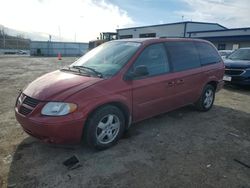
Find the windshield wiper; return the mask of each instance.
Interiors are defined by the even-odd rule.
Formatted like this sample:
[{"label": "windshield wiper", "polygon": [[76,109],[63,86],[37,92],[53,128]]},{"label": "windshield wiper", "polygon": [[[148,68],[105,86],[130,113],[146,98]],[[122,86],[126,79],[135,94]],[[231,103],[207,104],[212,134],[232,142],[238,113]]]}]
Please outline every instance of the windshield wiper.
[{"label": "windshield wiper", "polygon": [[[75,71],[73,69],[72,70],[70,66],[65,66],[59,70],[68,71],[77,72]],[[79,72],[79,70],[76,71]]]},{"label": "windshield wiper", "polygon": [[73,68],[80,69],[86,69],[91,71],[96,74],[99,78],[103,78],[103,74],[102,73],[97,71],[93,68],[88,67],[84,66],[72,66]]},{"label": "windshield wiper", "polygon": [[[77,69],[73,67],[67,66],[64,67],[59,70],[64,71],[73,72],[77,74],[81,74],[82,76],[83,73],[79,70],[81,69]],[[90,76],[87,74],[83,74],[86,76]]]}]

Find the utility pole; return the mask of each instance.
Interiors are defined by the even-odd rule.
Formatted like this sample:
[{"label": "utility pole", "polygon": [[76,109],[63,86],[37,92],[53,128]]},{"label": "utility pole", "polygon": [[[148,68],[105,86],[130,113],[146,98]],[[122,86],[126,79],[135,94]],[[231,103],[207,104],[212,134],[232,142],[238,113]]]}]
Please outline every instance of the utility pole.
[{"label": "utility pole", "polygon": [[59,40],[61,43],[61,29],[59,24],[58,28],[59,34]]},{"label": "utility pole", "polygon": [[19,35],[17,35],[16,38],[16,49],[18,49],[18,43]]},{"label": "utility pole", "polygon": [[49,34],[48,47],[48,56],[50,56],[50,48],[51,40],[52,36]]},{"label": "utility pole", "polygon": [[4,50],[6,45],[5,42],[5,36],[4,25],[2,30],[3,32],[3,44]]}]

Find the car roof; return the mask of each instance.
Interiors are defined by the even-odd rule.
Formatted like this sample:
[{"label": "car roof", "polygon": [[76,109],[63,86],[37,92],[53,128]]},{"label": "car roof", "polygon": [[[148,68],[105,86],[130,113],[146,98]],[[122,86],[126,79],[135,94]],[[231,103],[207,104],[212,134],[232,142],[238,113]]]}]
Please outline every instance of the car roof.
[{"label": "car roof", "polygon": [[197,41],[210,43],[208,41],[200,39],[186,38],[131,38],[129,39],[119,39],[115,41],[119,41],[134,42],[139,42],[144,44],[155,43],[160,42],[175,41]]},{"label": "car roof", "polygon": [[234,50],[217,50],[220,52],[232,52]]},{"label": "car roof", "polygon": [[245,47],[243,48],[238,48],[241,49],[250,49],[250,47]]}]

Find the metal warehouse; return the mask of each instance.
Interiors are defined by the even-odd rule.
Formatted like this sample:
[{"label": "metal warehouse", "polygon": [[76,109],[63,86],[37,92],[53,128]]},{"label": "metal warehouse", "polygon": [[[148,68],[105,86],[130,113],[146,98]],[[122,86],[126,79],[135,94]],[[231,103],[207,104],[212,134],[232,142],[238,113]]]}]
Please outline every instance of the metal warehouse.
[{"label": "metal warehouse", "polygon": [[80,56],[86,53],[88,49],[88,43],[81,43],[65,42],[61,42],[43,41],[31,41],[30,44],[30,54],[34,56],[56,56],[60,53],[63,56]]},{"label": "metal warehouse", "polygon": [[200,38],[208,40],[212,42],[219,50],[232,49],[236,49],[242,47],[250,47],[250,28],[239,28],[229,29],[217,23],[195,22],[189,21],[181,22],[165,24],[139,27],[127,28],[121,29],[117,29],[118,38],[122,39],[129,38],[134,38],[157,37],[183,37]]},{"label": "metal warehouse", "polygon": [[218,49],[219,50],[232,50],[244,47],[250,47],[250,27],[246,28],[242,28],[230,29],[221,30],[207,31],[201,31],[189,32],[189,37],[196,38],[200,38],[208,40],[212,42]]}]

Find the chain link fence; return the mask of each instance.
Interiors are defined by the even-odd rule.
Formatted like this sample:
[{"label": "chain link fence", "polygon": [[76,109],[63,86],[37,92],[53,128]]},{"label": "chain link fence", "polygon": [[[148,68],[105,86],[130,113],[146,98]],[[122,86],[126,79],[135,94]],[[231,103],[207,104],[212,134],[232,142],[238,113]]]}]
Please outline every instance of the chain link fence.
[{"label": "chain link fence", "polygon": [[26,51],[30,49],[30,40],[28,39],[26,39],[21,36],[12,36],[8,35],[2,30],[0,30],[0,54],[14,54],[20,51],[21,50],[26,50]]},{"label": "chain link fence", "polygon": [[0,38],[0,49],[10,49],[25,50],[29,50],[30,46],[30,40],[26,39],[19,38],[15,37],[17,38],[12,37],[14,38],[7,37],[9,38]]}]

